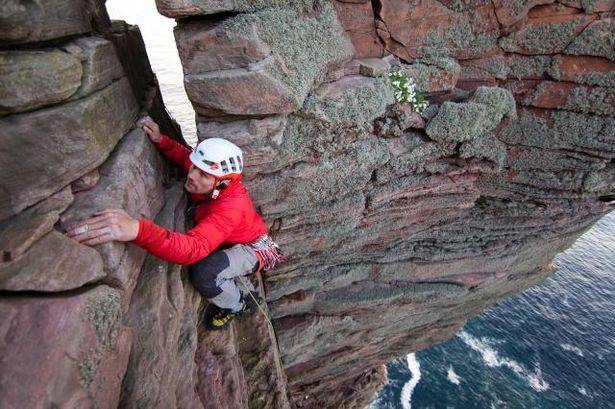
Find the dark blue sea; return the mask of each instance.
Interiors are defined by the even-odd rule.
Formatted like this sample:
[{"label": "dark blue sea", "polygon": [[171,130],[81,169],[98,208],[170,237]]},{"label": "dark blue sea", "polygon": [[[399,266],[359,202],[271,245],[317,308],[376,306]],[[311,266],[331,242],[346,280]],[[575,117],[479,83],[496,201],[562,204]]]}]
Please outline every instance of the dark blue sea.
[{"label": "dark blue sea", "polygon": [[450,341],[423,351],[396,359],[387,365],[389,382],[379,393],[369,409],[412,408],[559,408],[615,408],[615,211],[603,218],[570,248],[555,258],[557,269],[553,275],[541,284],[495,305],[479,316],[473,319]]}]

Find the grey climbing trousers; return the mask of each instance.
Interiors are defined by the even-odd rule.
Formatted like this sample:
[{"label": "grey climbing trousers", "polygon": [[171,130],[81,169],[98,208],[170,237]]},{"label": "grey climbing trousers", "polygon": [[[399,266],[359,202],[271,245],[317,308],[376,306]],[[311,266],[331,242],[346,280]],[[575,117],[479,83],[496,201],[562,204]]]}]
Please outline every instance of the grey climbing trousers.
[{"label": "grey climbing trousers", "polygon": [[221,308],[238,311],[242,308],[243,304],[240,290],[234,280],[235,277],[248,275],[258,270],[258,259],[253,249],[249,245],[237,244],[230,248],[217,251],[190,266],[190,279],[197,290],[211,302]]}]

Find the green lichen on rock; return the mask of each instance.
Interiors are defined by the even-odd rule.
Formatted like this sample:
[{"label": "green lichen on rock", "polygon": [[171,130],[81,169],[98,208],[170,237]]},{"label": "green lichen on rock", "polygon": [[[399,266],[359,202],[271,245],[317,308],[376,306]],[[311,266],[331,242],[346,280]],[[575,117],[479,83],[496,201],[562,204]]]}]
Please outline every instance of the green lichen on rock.
[{"label": "green lichen on rock", "polygon": [[119,325],[120,312],[119,307],[120,298],[118,293],[114,291],[109,291],[101,296],[93,297],[85,308],[87,321],[94,325],[99,341],[106,346],[109,346],[112,341],[114,341],[117,336]]},{"label": "green lichen on rock", "polygon": [[401,71],[408,77],[413,79],[416,85],[416,89],[421,92],[434,92],[453,89],[455,82],[451,79],[458,77],[461,68],[457,61],[451,58],[445,57],[434,57],[415,61],[411,64],[403,65]]},{"label": "green lichen on rock", "polygon": [[565,49],[573,36],[575,29],[583,20],[582,17],[574,20],[559,23],[539,24],[529,25],[520,30],[500,39],[498,44],[506,51],[533,54],[547,54],[561,52]]},{"label": "green lichen on rock", "polygon": [[447,101],[442,104],[436,116],[427,124],[426,133],[433,139],[439,141],[461,142],[470,140],[479,136],[487,132],[490,125],[493,121],[488,115],[488,107],[483,104],[472,102],[456,103]]},{"label": "green lichen on rock", "polygon": [[84,312],[84,320],[94,326],[97,337],[97,343],[89,349],[84,358],[77,363],[81,383],[85,388],[89,388],[96,376],[98,368],[108,349],[112,347],[119,333],[120,325],[120,297],[117,291],[113,290],[109,290],[101,294],[99,293],[91,297],[86,306]]},{"label": "green lichen on rock", "polygon": [[503,141],[509,143],[520,144],[548,149],[565,149],[582,152],[590,152],[592,156],[610,158],[615,152],[615,118],[556,110],[551,112],[549,121],[544,118],[533,115],[528,111],[524,111],[520,116],[519,121],[511,126],[517,128],[519,132],[506,133],[502,134]]},{"label": "green lichen on rock", "polygon": [[476,138],[470,141],[463,143],[460,149],[460,156],[464,158],[473,158],[486,159],[494,163],[498,172],[501,171],[505,163],[506,157],[506,145],[495,138],[487,136],[481,136],[483,137]]},{"label": "green lichen on rock", "polygon": [[[576,74],[571,81],[581,84],[602,86],[604,87],[615,88],[615,70],[604,71],[604,66],[602,66],[599,71],[587,71]],[[557,56],[553,57],[552,62],[547,71],[552,78],[562,81],[570,81],[570,77],[564,77],[560,72],[561,67],[568,63],[564,56]]]},{"label": "green lichen on rock", "polygon": [[425,35],[422,47],[422,54],[431,57],[445,57],[469,47],[468,46],[474,38],[472,30],[468,22],[463,22],[446,27],[444,30],[430,31]]},{"label": "green lichen on rock", "polygon": [[502,88],[494,87],[486,87],[482,86],[476,90],[471,100],[474,102],[480,103],[486,105],[488,109],[488,114],[487,119],[491,121],[489,124],[490,130],[495,128],[504,116],[513,119],[517,119],[516,103],[514,98],[510,91]]},{"label": "green lichen on rock", "polygon": [[581,3],[583,8],[585,12],[590,13],[597,11],[599,10],[596,7],[597,0],[581,0]]},{"label": "green lichen on rock", "polygon": [[511,119],[516,119],[517,115],[515,101],[511,93],[505,89],[494,87],[479,87],[470,101],[461,103],[445,102],[441,107],[437,114],[429,123],[426,129],[427,134],[436,141],[463,142],[460,153],[463,158],[485,158],[495,163],[498,171],[502,169],[506,158],[506,149],[504,145],[493,137],[489,133],[496,128],[505,116]]},{"label": "green lichen on rock", "polygon": [[392,302],[399,299],[420,299],[426,301],[425,299],[437,294],[453,296],[465,294],[467,291],[463,286],[449,283],[423,283],[394,282],[390,283],[369,283],[361,285],[355,285],[326,292],[317,294],[315,300],[317,305],[323,304],[327,305],[331,303],[335,305],[333,308],[355,307],[369,305],[375,305]]},{"label": "green lichen on rock", "polygon": [[615,88],[615,71],[608,72],[595,72],[584,74],[579,74],[574,77],[574,81],[578,83],[590,85],[597,85],[610,88]]},{"label": "green lichen on rock", "polygon": [[519,79],[524,79],[541,78],[548,69],[551,63],[551,58],[548,56],[532,56],[514,55],[514,54],[507,57],[508,65],[510,69],[510,76]]},{"label": "green lichen on rock", "polygon": [[[387,106],[394,102],[391,88],[387,78],[383,77],[366,79],[360,82],[356,82],[356,86],[348,85],[340,95],[328,95],[321,99],[314,93],[306,98],[302,111],[307,113],[316,111],[317,115],[333,126],[358,126],[362,127],[373,122],[373,120],[385,113]],[[340,81],[349,82],[353,79],[344,80]]]},{"label": "green lichen on rock", "polygon": [[574,88],[568,97],[565,105],[561,108],[586,113],[594,113],[602,115],[615,115],[615,96],[612,90],[610,90],[598,87],[584,87],[580,86]]},{"label": "green lichen on rock", "polygon": [[585,28],[582,33],[573,40],[565,49],[565,53],[575,55],[584,55],[604,57],[615,61],[615,19],[611,18],[595,21]]},{"label": "green lichen on rock", "polygon": [[77,363],[78,368],[80,376],[80,383],[85,389],[89,389],[95,378],[103,355],[102,348],[98,347],[96,348],[91,348],[86,355],[85,359]]},{"label": "green lichen on rock", "polygon": [[256,31],[260,39],[269,46],[273,55],[280,60],[269,69],[271,75],[284,83],[296,94],[299,101],[303,100],[315,82],[319,82],[323,79],[329,65],[340,64],[350,59],[352,55],[352,46],[337,18],[335,11],[329,3],[323,3],[318,8],[318,12],[304,13],[298,8],[269,8],[250,14],[241,14],[225,21],[222,27],[226,30],[249,34],[246,30],[256,27]]},{"label": "green lichen on rock", "polygon": [[488,51],[497,46],[497,42],[499,37],[499,31],[489,31],[491,32],[476,33],[466,48],[463,49],[463,58],[476,58],[481,56],[487,53]]},{"label": "green lichen on rock", "polygon": [[314,0],[296,0],[290,3],[286,0],[239,0],[235,2],[235,11],[246,12],[253,12],[274,7],[292,7],[298,10],[309,9],[313,7]]},{"label": "green lichen on rock", "polygon": [[387,182],[409,174],[414,174],[428,171],[428,167],[442,157],[454,154],[454,144],[442,144],[431,141],[426,141],[424,135],[417,131],[407,131],[402,136],[388,140],[390,144],[394,144],[397,150],[401,150],[402,152],[393,157],[383,166],[379,168],[377,173],[378,183]]}]

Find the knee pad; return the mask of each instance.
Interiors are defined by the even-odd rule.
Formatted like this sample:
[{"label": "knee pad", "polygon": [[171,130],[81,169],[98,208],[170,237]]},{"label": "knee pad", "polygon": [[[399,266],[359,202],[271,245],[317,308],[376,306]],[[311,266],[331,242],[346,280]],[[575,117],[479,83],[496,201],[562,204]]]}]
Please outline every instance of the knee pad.
[{"label": "knee pad", "polygon": [[216,284],[217,275],[225,269],[229,267],[230,263],[227,255],[223,251],[218,251],[195,263],[189,268],[190,280],[196,289],[207,298],[212,298],[220,294],[222,291]]}]

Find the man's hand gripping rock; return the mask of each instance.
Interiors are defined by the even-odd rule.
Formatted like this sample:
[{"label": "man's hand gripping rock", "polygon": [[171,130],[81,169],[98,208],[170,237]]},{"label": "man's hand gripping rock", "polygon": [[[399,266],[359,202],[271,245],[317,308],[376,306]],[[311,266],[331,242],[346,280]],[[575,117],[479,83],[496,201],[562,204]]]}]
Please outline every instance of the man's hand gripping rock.
[{"label": "man's hand gripping rock", "polygon": [[[67,235],[81,243],[90,246],[105,243],[111,241],[132,241],[137,237],[139,230],[139,221],[133,218],[121,209],[106,209],[96,213],[90,218],[77,224],[67,231]],[[146,134],[153,143],[159,143],[161,138],[159,126],[155,123],[151,117],[147,116],[138,121],[138,126],[141,127]]]}]

